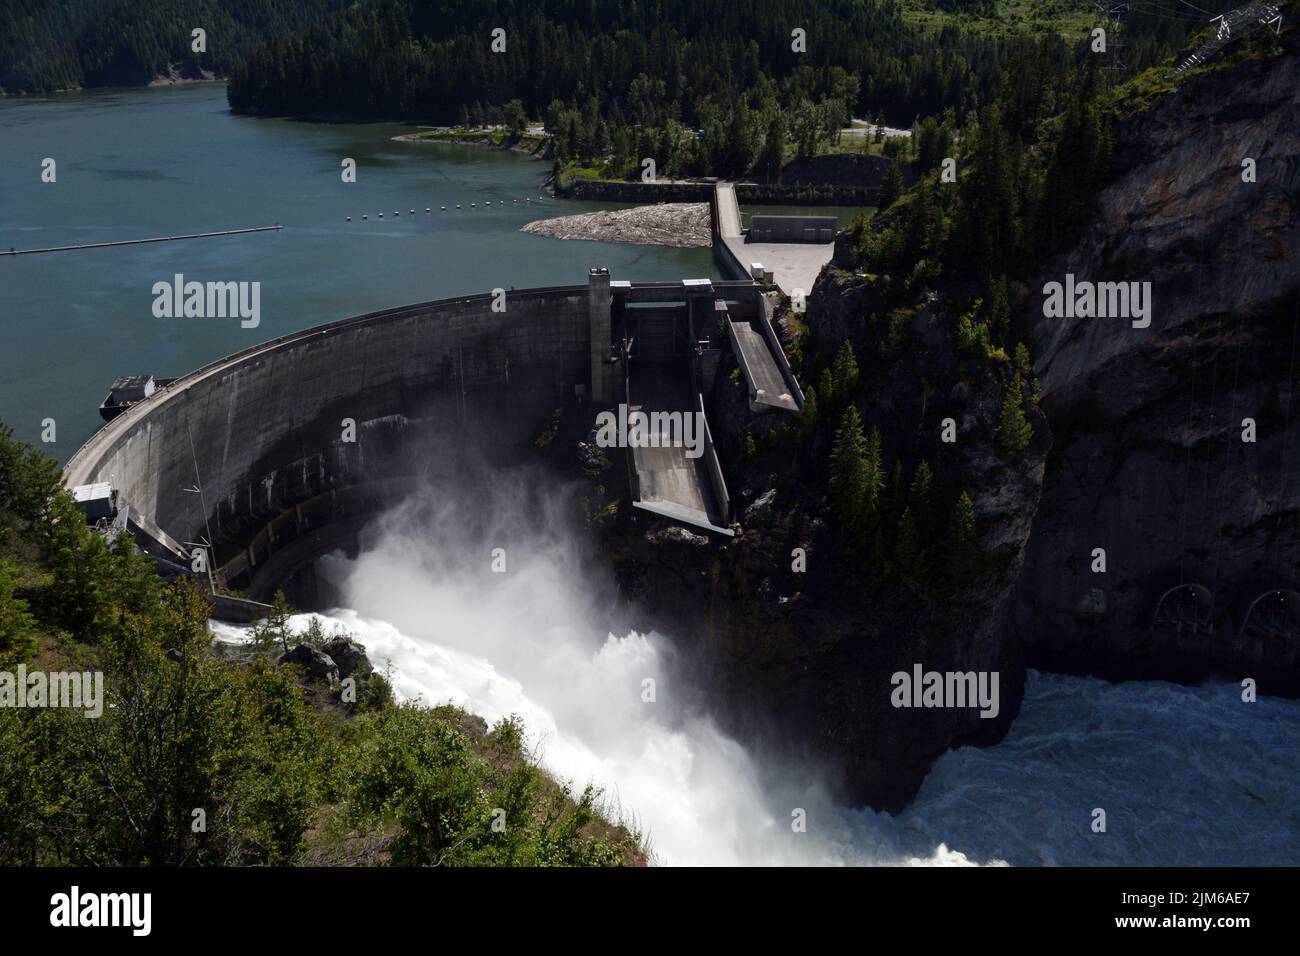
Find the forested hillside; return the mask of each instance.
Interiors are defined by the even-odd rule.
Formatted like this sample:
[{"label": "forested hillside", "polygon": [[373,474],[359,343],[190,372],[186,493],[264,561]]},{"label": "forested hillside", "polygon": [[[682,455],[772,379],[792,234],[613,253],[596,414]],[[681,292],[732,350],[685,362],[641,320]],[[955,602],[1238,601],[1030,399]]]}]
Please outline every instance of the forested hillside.
[{"label": "forested hillside", "polygon": [[[739,176],[757,168],[778,171],[787,145],[801,156],[815,153],[855,116],[902,126],[951,110],[950,122],[958,127],[996,95],[997,76],[1014,59],[1028,29],[1050,45],[1060,79],[1088,36],[1092,8],[1072,0],[1020,4],[1014,17],[986,2],[975,7],[978,17],[916,2],[906,7],[890,0],[750,0],[653,0],[647,3],[547,0],[521,5],[505,0],[472,3],[443,0],[372,0],[332,16],[303,35],[274,41],[257,49],[233,75],[228,98],[235,111],[333,119],[394,119],[463,126],[499,123],[518,129],[528,119],[543,120],[564,158],[608,160],[607,166],[619,171],[630,157],[655,156],[660,175],[717,174]],[[1190,20],[1135,11],[1123,53],[1129,68],[1169,55],[1185,35]]]},{"label": "forested hillside", "polygon": [[[144,84],[172,67],[194,76],[203,70],[226,76],[255,46],[270,39],[296,34],[344,5],[346,0],[56,0],[0,0],[0,91],[7,94],[51,91],[95,86]],[[192,31],[198,27],[206,31],[206,53],[192,52]]]},{"label": "forested hillside", "polygon": [[[844,115],[880,112],[899,125],[952,104],[963,114],[980,100],[1005,49],[999,38],[954,28],[929,37],[905,25],[899,6],[867,0],[792,3],[764,0],[741,4],[716,0],[663,0],[641,4],[587,0],[544,0],[524,6],[501,0],[474,3],[425,0],[378,0],[336,16],[303,37],[267,44],[233,78],[232,107],[276,113],[329,114],[455,122],[476,105],[485,108],[519,98],[529,115],[540,117],[553,100],[575,109],[598,111],[613,126],[628,122],[661,125],[665,115],[693,127],[703,126],[713,108],[727,111],[741,98],[752,108],[777,100],[788,106],[802,101],[835,103]],[[491,31],[505,29],[506,52],[491,51]],[[793,30],[805,30],[806,50],[794,50]]]},{"label": "forested hillside", "polygon": [[[279,865],[642,865],[648,856],[639,836],[604,819],[599,791],[560,784],[539,767],[519,719],[505,719],[492,726],[457,707],[395,703],[387,676],[376,671],[349,635],[291,628],[282,600],[246,646],[222,652],[208,629],[209,600],[203,590],[186,583],[166,585],[126,534],[111,536],[88,527],[52,459],[16,441],[0,423],[0,866]],[[93,708],[88,699],[57,692],[57,675],[101,673]],[[326,675],[312,666],[323,659],[334,669]],[[355,694],[346,692],[340,678],[352,679]]]}]

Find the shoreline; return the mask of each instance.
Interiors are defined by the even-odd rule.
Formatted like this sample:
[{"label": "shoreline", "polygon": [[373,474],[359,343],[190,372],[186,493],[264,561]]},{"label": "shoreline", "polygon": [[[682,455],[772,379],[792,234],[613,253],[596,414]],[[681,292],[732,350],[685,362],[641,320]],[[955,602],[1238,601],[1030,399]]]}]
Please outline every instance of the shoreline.
[{"label": "shoreline", "polygon": [[546,160],[545,153],[549,145],[549,138],[543,138],[534,149],[522,144],[522,139],[517,137],[514,141],[504,140],[500,143],[492,142],[490,131],[481,135],[432,136],[418,132],[400,134],[389,139],[395,142],[446,145],[470,145],[500,151],[510,151],[520,153],[537,160]]}]

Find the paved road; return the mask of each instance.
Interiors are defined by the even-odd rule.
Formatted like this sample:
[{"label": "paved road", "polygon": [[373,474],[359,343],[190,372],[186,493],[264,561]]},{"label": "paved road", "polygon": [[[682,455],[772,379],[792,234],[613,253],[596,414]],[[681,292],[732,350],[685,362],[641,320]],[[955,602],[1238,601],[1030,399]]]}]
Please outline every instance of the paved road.
[{"label": "paved road", "polygon": [[724,240],[741,238],[741,220],[737,201],[733,184],[728,183],[718,183],[715,190],[720,221],[719,225],[720,233]]}]

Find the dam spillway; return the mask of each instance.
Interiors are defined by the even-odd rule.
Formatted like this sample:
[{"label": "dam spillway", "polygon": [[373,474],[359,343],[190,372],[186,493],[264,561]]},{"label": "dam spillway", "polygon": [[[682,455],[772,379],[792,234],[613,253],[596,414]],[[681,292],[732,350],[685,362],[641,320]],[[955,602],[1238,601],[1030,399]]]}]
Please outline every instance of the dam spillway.
[{"label": "dam spillway", "polygon": [[[264,601],[300,568],[343,544],[373,515],[399,500],[423,474],[471,453],[501,463],[522,460],[554,411],[582,403],[596,410],[627,399],[627,341],[662,332],[668,345],[647,353],[636,374],[653,377],[655,360],[692,369],[692,401],[697,403],[701,368],[711,383],[717,366],[716,348],[701,356],[705,313],[728,301],[745,316],[765,315],[760,288],[751,282],[612,283],[606,270],[592,270],[588,284],[504,291],[437,300],[350,318],[264,342],[199,368],[117,417],[85,443],[65,465],[66,485],[111,484],[138,544],[159,558],[188,566],[192,547],[208,546],[216,584]],[[721,470],[710,447],[704,474],[710,484],[708,526],[721,531],[727,519]],[[669,516],[691,521],[690,509]],[[634,463],[630,483],[639,484]]]}]

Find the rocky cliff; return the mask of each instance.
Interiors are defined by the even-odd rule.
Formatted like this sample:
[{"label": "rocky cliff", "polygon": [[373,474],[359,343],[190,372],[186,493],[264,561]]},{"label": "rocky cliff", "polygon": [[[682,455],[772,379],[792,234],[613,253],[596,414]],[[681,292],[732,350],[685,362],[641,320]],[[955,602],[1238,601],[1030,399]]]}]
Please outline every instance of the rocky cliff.
[{"label": "rocky cliff", "polygon": [[[1025,567],[1016,590],[1011,626],[1033,665],[1118,678],[1144,677],[1190,680],[1213,674],[1255,678],[1266,692],[1300,693],[1300,594],[1300,415],[1296,415],[1296,335],[1300,285],[1300,41],[1291,33],[1283,56],[1253,59],[1190,78],[1145,109],[1119,114],[1111,180],[1099,196],[1088,234],[1023,291],[1021,318],[1035,345],[1036,368],[1054,437]],[[1151,283],[1151,324],[1143,328],[1125,318],[1044,318],[1043,284],[1065,281],[1068,273],[1077,281]]]}]

